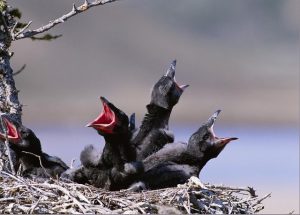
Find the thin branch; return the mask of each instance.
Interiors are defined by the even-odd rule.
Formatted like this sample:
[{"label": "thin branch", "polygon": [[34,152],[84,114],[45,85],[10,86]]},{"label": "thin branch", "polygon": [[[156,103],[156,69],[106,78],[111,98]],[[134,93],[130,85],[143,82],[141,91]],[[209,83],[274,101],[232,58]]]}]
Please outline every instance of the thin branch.
[{"label": "thin branch", "polygon": [[249,188],[238,187],[234,187],[219,185],[208,185],[208,188],[222,189],[227,190],[240,191],[244,191],[249,192],[252,196],[253,194],[253,188],[247,187]]},{"label": "thin branch", "polygon": [[30,152],[24,151],[22,151],[22,153],[29,154],[34,156],[38,158],[39,159],[39,163],[41,167],[44,171],[46,175],[50,178],[51,178],[51,175],[47,172],[45,167],[44,167],[42,163],[41,158],[40,156]]},{"label": "thin branch", "polygon": [[257,206],[255,205],[261,204],[261,202],[267,198],[271,197],[271,193],[270,193],[266,195],[256,201],[252,206]]},{"label": "thin branch", "polygon": [[36,203],[32,205],[32,206],[30,210],[29,214],[31,214],[35,211],[34,210],[38,205],[41,199],[41,196]]},{"label": "thin branch", "polygon": [[15,38],[19,35],[23,33],[28,27],[29,29],[30,24],[31,26],[32,21],[29,21],[26,25],[25,27],[24,27],[16,33],[15,32],[13,38]]},{"label": "thin branch", "polygon": [[86,0],[85,1],[81,6],[77,7],[73,4],[72,9],[70,12],[54,20],[49,22],[50,23],[34,30],[27,30],[25,33],[24,30],[29,27],[27,26],[26,26],[20,31],[13,36],[14,40],[20,40],[18,39],[28,38],[47,31],[59,24],[64,22],[70,18],[87,10],[93,7],[110,3],[117,1],[118,0],[96,0],[92,2],[89,2]]},{"label": "thin branch", "polygon": [[[14,32],[18,24],[18,21],[16,21],[12,29],[11,28],[11,33],[12,37],[14,36]],[[13,38],[13,39],[14,39],[15,38]]]},{"label": "thin branch", "polygon": [[26,64],[24,64],[20,69],[13,73],[13,76],[15,76],[19,74],[26,68]]},{"label": "thin branch", "polygon": [[[0,169],[0,173],[5,175],[15,180],[16,181],[18,181],[20,183],[24,183],[24,179],[20,179],[20,178],[13,175],[5,171],[1,171]],[[24,185],[27,186],[27,184]]]},{"label": "thin branch", "polygon": [[25,179],[21,177],[17,177],[7,172],[3,171],[0,170],[0,174],[1,174],[5,175],[14,180],[18,182],[20,186],[23,186],[28,187],[35,190],[39,192],[43,195],[48,196],[57,196],[55,195],[54,194],[47,191],[44,191],[38,188],[27,183]]}]

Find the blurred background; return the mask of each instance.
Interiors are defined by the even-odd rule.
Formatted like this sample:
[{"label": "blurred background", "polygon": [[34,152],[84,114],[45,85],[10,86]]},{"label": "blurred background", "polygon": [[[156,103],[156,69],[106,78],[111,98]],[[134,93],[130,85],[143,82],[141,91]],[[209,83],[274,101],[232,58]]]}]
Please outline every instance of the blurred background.
[{"label": "blurred background", "polygon": [[[191,0],[187,1],[171,0],[125,0],[92,9],[69,20],[51,30],[51,34],[63,34],[63,36],[51,42],[32,41],[28,39],[14,42],[12,50],[15,54],[12,59],[12,66],[16,72],[25,63],[27,68],[15,78],[21,101],[24,105],[23,122],[34,130],[42,141],[44,150],[48,153],[60,156],[69,164],[72,158],[78,159],[80,152],[86,144],[96,144],[99,148],[103,147],[103,140],[92,129],[83,127],[96,117],[101,110],[99,96],[103,95],[128,114],[135,112],[139,124],[146,110],[145,106],[149,101],[151,87],[164,73],[173,59],[177,59],[176,79],[179,84],[190,84],[173,111],[169,127],[175,132],[176,140],[187,141],[190,135],[217,109],[223,110],[215,127],[218,136],[236,136],[241,139],[229,144],[218,158],[210,161],[201,173],[200,178],[204,182],[237,186],[253,186],[261,197],[272,191],[272,197],[266,200],[264,213],[287,213],[293,211],[299,214],[299,17],[299,0],[228,0],[224,1],[212,0]],[[31,28],[36,28],[70,11],[73,1],[79,6],[84,1],[38,0],[7,1],[22,11],[22,21],[33,21]]]}]

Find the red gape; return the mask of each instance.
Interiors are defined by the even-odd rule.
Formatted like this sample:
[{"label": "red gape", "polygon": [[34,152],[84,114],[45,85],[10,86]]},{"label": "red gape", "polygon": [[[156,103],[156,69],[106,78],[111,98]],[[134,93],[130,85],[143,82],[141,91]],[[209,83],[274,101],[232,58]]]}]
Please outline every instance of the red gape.
[{"label": "red gape", "polygon": [[214,126],[213,125],[207,130],[209,130],[211,137],[210,135],[211,141],[215,143],[217,147],[222,147],[230,142],[234,140],[236,140],[239,138],[233,137],[221,138],[216,136],[214,131],[213,128]]},{"label": "red gape", "polygon": [[100,114],[95,120],[85,126],[90,127],[92,127],[97,130],[102,132],[109,133],[113,133],[114,126],[116,125],[117,121],[115,114],[110,108],[104,99],[100,98],[102,102],[103,108],[102,112]]},{"label": "red gape", "polygon": [[[2,128],[7,130],[7,136],[9,141],[14,143],[20,141],[20,135],[15,125],[12,123],[7,119],[3,117],[3,121],[5,125],[6,128]],[[5,140],[6,139],[5,136],[6,136],[5,133],[0,132],[0,138],[1,140]]]}]

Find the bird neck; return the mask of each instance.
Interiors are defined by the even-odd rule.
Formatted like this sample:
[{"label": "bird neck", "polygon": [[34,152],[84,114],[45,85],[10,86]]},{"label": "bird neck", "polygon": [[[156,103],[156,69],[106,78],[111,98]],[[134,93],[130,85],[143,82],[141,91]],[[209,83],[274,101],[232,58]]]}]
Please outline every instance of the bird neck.
[{"label": "bird neck", "polygon": [[170,116],[172,109],[171,110],[163,108],[153,104],[148,104],[147,107],[147,113],[146,113],[142,122],[141,128],[154,127],[164,128],[168,129],[168,125]]},{"label": "bird neck", "polygon": [[149,133],[153,128],[159,128],[168,129],[168,125],[170,116],[172,110],[169,110],[161,107],[154,104],[149,104],[145,107],[147,108],[147,113],[145,114],[138,133],[137,134],[131,142],[135,145],[139,145],[142,141]]},{"label": "bird neck", "polygon": [[128,132],[115,134],[104,136],[105,142],[105,148],[103,149],[107,151],[103,153],[107,153],[110,154],[115,157],[114,160],[116,157],[120,157],[120,163],[134,161],[136,158],[136,154],[135,147],[131,144],[130,140],[131,136],[131,133],[128,129]]},{"label": "bird neck", "polygon": [[197,171],[199,171],[200,173],[201,170],[211,158],[206,152],[202,152],[198,144],[194,144],[188,143],[187,150],[188,155],[189,153],[189,159],[192,161],[193,165],[197,167]]},{"label": "bird neck", "polygon": [[119,144],[129,142],[130,136],[130,131],[122,133],[115,133],[103,136],[105,140],[106,144]]}]

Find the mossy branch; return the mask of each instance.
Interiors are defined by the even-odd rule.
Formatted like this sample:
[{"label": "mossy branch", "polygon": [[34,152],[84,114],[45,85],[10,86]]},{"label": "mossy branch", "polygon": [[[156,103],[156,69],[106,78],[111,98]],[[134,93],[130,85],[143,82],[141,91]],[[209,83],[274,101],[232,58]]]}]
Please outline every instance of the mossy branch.
[{"label": "mossy branch", "polygon": [[[27,30],[29,26],[31,23],[31,21],[22,29],[16,33],[12,32],[12,36],[13,40],[17,40],[27,38],[32,38],[36,35],[43,33],[49,30],[57,25],[62,23],[74,16],[83,12],[84,12],[93,7],[98,6],[117,1],[118,0],[96,0],[92,2],[85,0],[83,4],[77,8],[74,3],[72,9],[69,13],[68,13],[52,21],[51,21],[46,25],[40,27],[34,30]],[[55,36],[52,36],[51,39],[55,39]]]}]

